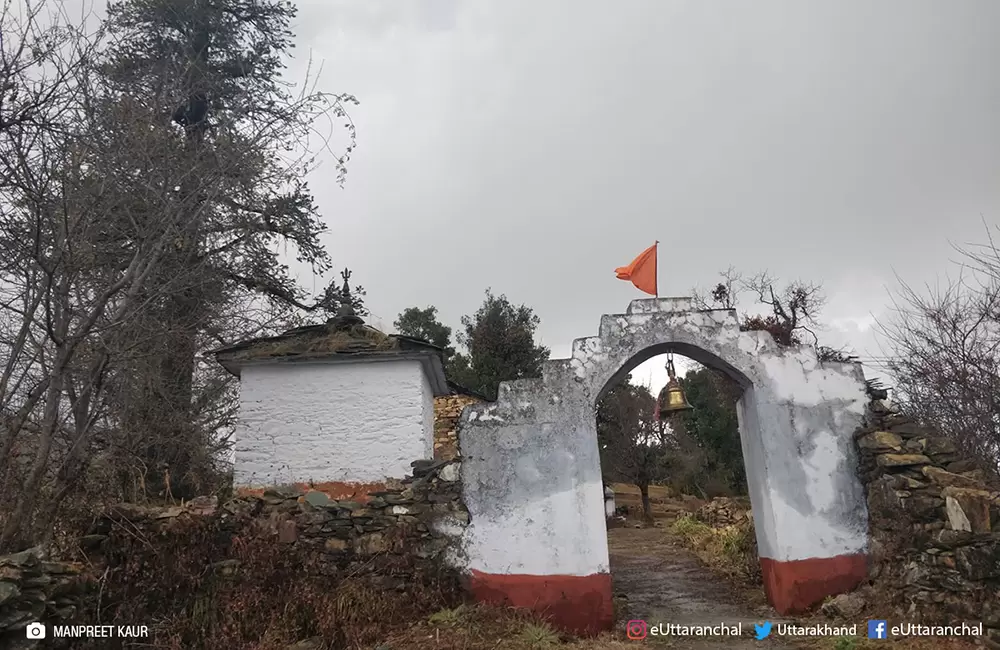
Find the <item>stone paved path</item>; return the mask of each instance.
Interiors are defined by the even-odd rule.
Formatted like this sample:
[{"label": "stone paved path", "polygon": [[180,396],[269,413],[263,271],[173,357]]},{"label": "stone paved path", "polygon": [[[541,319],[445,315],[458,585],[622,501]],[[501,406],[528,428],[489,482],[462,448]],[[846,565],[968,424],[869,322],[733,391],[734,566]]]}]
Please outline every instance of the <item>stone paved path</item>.
[{"label": "stone paved path", "polygon": [[769,620],[776,622],[773,610],[762,604],[756,607],[740,604],[742,600],[732,587],[698,562],[697,558],[679,544],[664,527],[641,529],[609,529],[609,546],[611,554],[611,567],[615,595],[626,595],[629,618],[646,620],[647,626],[674,623],[681,625],[742,625],[743,637],[662,637],[646,636],[646,646],[698,650],[719,649],[774,649],[795,647],[772,637],[759,641],[754,638],[754,624]]}]

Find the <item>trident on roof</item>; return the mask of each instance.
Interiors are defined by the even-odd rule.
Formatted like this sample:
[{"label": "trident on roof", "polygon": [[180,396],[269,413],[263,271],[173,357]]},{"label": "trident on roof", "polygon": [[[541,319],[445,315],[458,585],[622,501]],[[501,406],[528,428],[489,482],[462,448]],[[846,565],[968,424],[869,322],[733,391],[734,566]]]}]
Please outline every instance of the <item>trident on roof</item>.
[{"label": "trident on roof", "polygon": [[344,281],[344,284],[339,298],[340,302],[336,317],[330,321],[337,327],[350,327],[356,325],[364,324],[363,318],[358,317],[353,307],[353,301],[350,293],[349,280],[352,272],[347,268],[340,274]]},{"label": "trident on roof", "polygon": [[[342,291],[342,295],[346,298],[350,298],[350,290],[348,281],[351,275],[349,268],[345,268],[341,273],[344,283]],[[348,305],[350,302],[348,299]]]}]

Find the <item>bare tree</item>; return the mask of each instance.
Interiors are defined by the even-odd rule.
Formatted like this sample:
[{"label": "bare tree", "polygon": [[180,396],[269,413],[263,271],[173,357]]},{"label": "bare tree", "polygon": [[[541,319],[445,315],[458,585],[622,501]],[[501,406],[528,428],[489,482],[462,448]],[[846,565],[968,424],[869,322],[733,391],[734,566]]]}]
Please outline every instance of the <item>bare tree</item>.
[{"label": "bare tree", "polygon": [[[99,35],[86,36],[59,12],[42,13],[45,3],[5,3],[0,8],[0,251],[0,333],[4,352],[0,382],[0,486],[15,497],[3,516],[0,546],[10,544],[33,505],[62,425],[62,407],[71,399],[77,433],[87,427],[88,405],[94,398],[92,387],[100,378],[103,367],[100,350],[85,361],[88,334],[96,329],[116,294],[127,291],[147,271],[142,261],[148,250],[134,252],[129,264],[110,277],[103,287],[83,288],[78,280],[93,271],[94,250],[78,237],[90,229],[73,192],[61,191],[60,184],[72,182],[67,166],[78,172],[86,154],[82,148],[70,145],[83,95],[79,83],[87,60],[100,40]],[[90,374],[89,388],[77,390]],[[23,449],[24,437],[32,443]]]},{"label": "bare tree", "polygon": [[202,489],[226,449],[235,414],[235,382],[218,367],[199,358],[198,352],[240,338],[271,334],[299,323],[303,312],[336,309],[342,296],[331,287],[311,302],[281,262],[278,243],[292,244],[298,259],[322,273],[332,266],[319,238],[325,227],[301,178],[314,165],[306,144],[323,117],[344,122],[351,141],[335,168],[341,181],[353,146],[354,128],[343,107],[356,99],[306,90],[293,97],[279,74],[291,35],[287,28],[295,8],[279,0],[251,3],[234,0],[119,0],[93,35],[52,9],[57,2],[14,4],[7,0],[0,15],[0,316],[0,426],[0,489],[15,497],[0,504],[0,547],[19,546],[48,534],[61,506],[95,478],[116,483],[118,497],[172,496],[170,473],[190,490]]},{"label": "bare tree", "polygon": [[[319,237],[326,228],[303,177],[316,166],[307,145],[318,133],[321,118],[343,123],[350,140],[343,155],[335,157],[339,182],[354,146],[354,129],[344,107],[357,101],[351,96],[316,92],[308,78],[296,96],[281,75],[292,42],[290,28],[296,7],[283,0],[120,0],[109,5],[108,20],[115,36],[94,67],[110,87],[161,117],[154,127],[170,135],[173,156],[156,161],[156,172],[173,179],[179,195],[200,218],[191,220],[148,290],[166,295],[162,301],[149,304],[131,342],[137,352],[129,368],[116,369],[115,428],[123,435],[117,450],[141,470],[140,492],[190,497],[211,482],[209,447],[217,445],[207,422],[232,408],[223,402],[234,395],[232,380],[199,361],[199,355],[221,338],[244,338],[263,329],[240,318],[253,311],[288,316],[297,311],[335,311],[340,295],[333,284],[317,299],[307,298],[282,259],[282,247],[320,276],[333,267]],[[219,184],[211,187],[198,179],[222,172]],[[232,326],[241,319],[248,327],[238,331]]]},{"label": "bare tree", "polygon": [[647,520],[653,518],[649,494],[649,486],[665,478],[665,440],[666,430],[662,422],[657,421],[654,415],[655,401],[648,387],[633,385],[627,376],[621,383],[611,389],[597,406],[597,425],[603,473],[607,479],[634,484],[639,488],[644,515]]},{"label": "bare tree", "polygon": [[821,345],[816,331],[822,328],[818,319],[826,300],[821,285],[800,280],[788,283],[782,288],[777,288],[777,279],[765,270],[747,278],[730,266],[726,271],[720,273],[722,279],[708,294],[696,287],[692,292],[696,309],[736,309],[742,291],[751,294],[758,305],[763,305],[767,310],[764,314],[745,312],[741,315],[741,329],[745,331],[768,331],[779,345],[788,346],[806,344],[801,337],[804,332],[811,340],[808,344],[815,348],[821,361],[846,362],[856,360],[848,351]]},{"label": "bare tree", "polygon": [[730,267],[724,271],[719,273],[721,279],[707,295],[699,288],[692,289],[692,295],[696,308],[705,310],[714,309],[736,309],[740,292],[743,288],[743,277],[734,267]]},{"label": "bare tree", "polygon": [[[771,314],[763,317],[764,328],[771,332],[779,344],[785,345],[802,344],[798,333],[805,332],[811,336],[814,344],[818,344],[818,338],[812,328],[817,324],[817,317],[826,301],[819,285],[798,281],[787,284],[783,290],[775,290],[776,279],[765,271],[745,280],[744,287],[755,294],[759,303],[770,308]],[[745,319],[744,326],[748,324],[751,319]]]},{"label": "bare tree", "polygon": [[[93,132],[108,127],[106,115],[81,110],[91,104],[88,98],[72,111],[73,123],[35,136],[28,146],[4,147],[0,155],[5,173],[4,206],[0,219],[0,246],[6,259],[2,282],[12,299],[3,303],[6,325],[16,328],[7,363],[5,404],[18,404],[0,445],[0,473],[7,474],[14,446],[32,423],[34,431],[28,442],[30,452],[12,508],[0,534],[0,546],[17,545],[41,497],[46,477],[50,495],[58,498],[76,478],[103,405],[102,386],[110,361],[122,352],[122,336],[141,305],[144,286],[157,271],[167,249],[175,240],[186,211],[178,206],[149,215],[143,195],[170,191],[143,174],[127,172],[163,145],[137,113],[124,109],[117,116],[117,140],[109,148]],[[115,183],[93,182],[96,171],[116,170]],[[81,97],[94,98],[85,78],[74,80]],[[116,238],[126,230],[130,246],[124,251],[116,250]],[[31,385],[21,397],[9,389],[16,385]]]},{"label": "bare tree", "polygon": [[945,286],[926,286],[921,292],[904,283],[894,298],[893,316],[877,324],[892,351],[887,365],[896,385],[896,399],[904,405],[906,411],[936,426],[945,434],[953,438],[962,450],[979,458],[986,469],[996,472],[1000,469],[1000,254],[988,232],[988,244],[958,249],[961,255],[957,278],[946,280]]},{"label": "bare tree", "polygon": [[[246,157],[256,144],[283,136],[268,121],[229,136],[207,156],[180,141],[156,104],[125,92],[97,69],[106,35],[102,28],[90,35],[31,4],[24,10],[6,3],[0,21],[0,327],[0,487],[9,497],[0,508],[0,548],[18,547],[48,536],[60,505],[72,493],[98,453],[114,452],[135,439],[136,430],[123,431],[119,405],[136,394],[131,388],[157,374],[146,363],[165,343],[154,318],[160,309],[194,288],[211,294],[221,288],[204,280],[226,249],[226,243],[210,237],[202,242],[217,254],[177,259],[191,250],[190,229],[208,223],[208,207],[240,195],[232,189],[245,179]],[[213,368],[191,379],[201,390],[193,406],[205,420],[194,423],[205,430],[224,428],[232,423],[232,383]],[[202,329],[205,337],[257,332],[279,323],[290,312],[265,305],[255,315],[248,300]],[[207,445],[198,451],[211,455],[213,448]],[[229,290],[228,305],[239,297]]]}]

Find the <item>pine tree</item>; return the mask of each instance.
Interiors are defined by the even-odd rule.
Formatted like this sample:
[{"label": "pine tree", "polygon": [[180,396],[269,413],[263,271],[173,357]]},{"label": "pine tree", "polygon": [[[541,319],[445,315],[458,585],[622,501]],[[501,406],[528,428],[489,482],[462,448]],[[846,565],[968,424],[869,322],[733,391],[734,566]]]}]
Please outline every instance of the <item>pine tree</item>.
[{"label": "pine tree", "polygon": [[[147,118],[150,128],[172,132],[172,149],[150,153],[145,169],[134,170],[162,189],[159,200],[191,215],[168,255],[161,274],[149,282],[145,326],[136,332],[135,345],[146,352],[129,371],[117,373],[120,426],[146,442],[133,450],[150,471],[171,471],[175,487],[194,473],[195,456],[204,448],[204,431],[198,429],[199,413],[213,397],[210,390],[199,390],[196,359],[199,352],[231,335],[249,305],[336,311],[338,294],[334,283],[311,305],[279,255],[289,243],[299,259],[320,275],[331,269],[331,259],[319,240],[325,227],[303,178],[310,168],[310,160],[285,161],[299,148],[317,115],[325,111],[343,119],[352,141],[337,167],[341,181],[353,146],[354,130],[343,107],[356,101],[350,96],[316,94],[293,97],[281,77],[293,41],[289,25],[296,10],[287,0],[119,0],[109,5],[107,25],[117,39],[96,66],[107,88],[104,100],[109,116],[123,107]],[[135,215],[123,214],[111,218],[132,219]],[[109,121],[109,138],[116,125]]]}]

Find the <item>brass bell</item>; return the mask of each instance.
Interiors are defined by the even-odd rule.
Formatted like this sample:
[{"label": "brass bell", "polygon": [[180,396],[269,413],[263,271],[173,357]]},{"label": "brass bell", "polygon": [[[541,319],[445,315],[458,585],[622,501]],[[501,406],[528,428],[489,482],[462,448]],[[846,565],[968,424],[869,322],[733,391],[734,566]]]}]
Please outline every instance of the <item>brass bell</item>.
[{"label": "brass bell", "polygon": [[672,357],[669,357],[666,368],[668,372],[669,380],[665,387],[660,391],[657,402],[657,409],[658,419],[662,421],[668,418],[671,413],[682,411],[690,410],[694,408],[688,402],[681,386],[676,376]]}]

